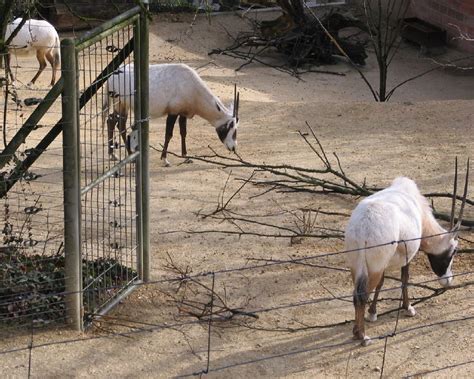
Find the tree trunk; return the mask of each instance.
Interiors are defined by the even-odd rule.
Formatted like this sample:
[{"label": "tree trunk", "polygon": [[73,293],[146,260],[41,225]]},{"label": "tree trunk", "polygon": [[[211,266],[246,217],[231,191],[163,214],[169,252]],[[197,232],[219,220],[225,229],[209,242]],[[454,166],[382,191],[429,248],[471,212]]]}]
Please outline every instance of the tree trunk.
[{"label": "tree trunk", "polygon": [[303,0],[277,0],[276,2],[280,7],[283,13],[276,19],[268,21],[262,21],[260,28],[260,31],[263,36],[267,38],[273,38],[281,36],[285,34],[296,27],[303,27],[305,20]]},{"label": "tree trunk", "polygon": [[304,9],[303,0],[276,0],[277,3],[281,8],[284,14],[288,14],[294,21],[298,26],[302,26],[305,22],[305,16]]},{"label": "tree trunk", "polygon": [[6,28],[10,20],[11,12],[13,8],[14,2],[16,0],[0,0],[0,68],[3,68],[4,59],[2,58],[6,56],[7,51],[4,38],[6,32]]},{"label": "tree trunk", "polygon": [[379,62],[379,102],[383,102],[387,101],[387,82],[388,70],[386,64],[386,62]]}]

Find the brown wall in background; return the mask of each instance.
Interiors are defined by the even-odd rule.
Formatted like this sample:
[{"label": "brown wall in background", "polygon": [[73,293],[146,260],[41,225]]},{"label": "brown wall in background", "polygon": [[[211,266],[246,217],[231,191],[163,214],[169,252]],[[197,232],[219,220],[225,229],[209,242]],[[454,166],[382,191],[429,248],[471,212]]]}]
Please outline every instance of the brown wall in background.
[{"label": "brown wall in background", "polygon": [[[407,17],[416,17],[441,28],[447,31],[448,35],[448,43],[466,51],[474,52],[474,41],[469,41],[454,38],[459,36],[459,32],[452,24],[456,25],[461,29],[462,33],[467,35],[474,40],[474,0],[411,0],[411,6]],[[361,5],[364,3],[364,0],[350,0],[349,3]],[[370,0],[373,6],[377,3],[377,0]],[[383,5],[387,4],[387,0],[382,0]]]},{"label": "brown wall in background", "polygon": [[463,33],[468,35],[474,40],[474,0],[411,0],[411,14],[421,19],[448,31],[448,42],[457,46],[462,49],[470,52],[474,52],[474,41],[468,41],[453,38],[459,36],[459,32],[454,25],[458,26]]}]

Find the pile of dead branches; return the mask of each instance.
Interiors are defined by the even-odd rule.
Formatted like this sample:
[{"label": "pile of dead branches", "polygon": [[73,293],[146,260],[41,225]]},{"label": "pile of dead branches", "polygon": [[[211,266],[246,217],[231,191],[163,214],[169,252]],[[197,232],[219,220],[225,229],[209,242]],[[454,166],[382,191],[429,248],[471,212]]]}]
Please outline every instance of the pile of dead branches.
[{"label": "pile of dead branches", "polygon": [[[336,63],[335,56],[342,56],[341,49],[345,52],[347,57],[355,64],[364,65],[367,57],[364,43],[360,40],[340,35],[340,30],[348,28],[356,28],[358,32],[367,29],[365,24],[348,14],[340,13],[334,9],[317,19],[312,11],[309,15],[305,10],[303,0],[276,0],[282,11],[282,15],[271,21],[252,21],[253,27],[253,32],[241,32],[235,37],[232,45],[223,49],[214,49],[208,55],[219,54],[246,60],[237,70],[252,62],[257,62],[296,75],[303,72],[322,72],[311,68],[315,65]],[[273,51],[277,51],[283,59],[282,63],[271,63],[267,55]],[[323,71],[327,73],[339,74],[335,72]],[[335,44],[339,44],[339,49]]]},{"label": "pile of dead branches", "polygon": [[[333,153],[332,157],[327,154],[322,144],[311,126],[306,123],[309,133],[300,131],[300,135],[323,166],[319,168],[300,167],[286,164],[273,165],[250,162],[238,156],[223,156],[212,150],[212,154],[192,157],[193,160],[214,164],[219,167],[232,169],[245,168],[253,171],[250,177],[237,179],[246,184],[250,184],[262,188],[262,195],[272,191],[283,192],[304,192],[316,194],[335,194],[359,197],[366,197],[384,188],[374,185],[369,185],[365,182],[359,183],[345,172],[337,153]],[[431,199],[439,198],[452,199],[453,193],[430,192],[423,195]],[[234,193],[227,202],[222,199],[216,210],[212,215],[228,210],[228,204],[235,195]],[[450,221],[450,214],[439,212],[435,208],[434,212],[435,218]],[[474,227],[474,220],[469,218],[462,219],[462,225],[470,228]],[[474,207],[474,200],[466,198],[466,207]],[[462,196],[456,195],[456,200],[462,200]],[[265,174],[257,177],[254,173]],[[332,237],[339,237],[330,235]]]}]

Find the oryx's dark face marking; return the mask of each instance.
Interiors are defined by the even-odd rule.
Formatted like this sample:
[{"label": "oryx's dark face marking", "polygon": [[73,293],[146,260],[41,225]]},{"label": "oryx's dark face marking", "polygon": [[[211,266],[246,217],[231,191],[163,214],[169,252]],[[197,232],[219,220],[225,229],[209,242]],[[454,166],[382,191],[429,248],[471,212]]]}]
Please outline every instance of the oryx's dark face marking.
[{"label": "oryx's dark face marking", "polygon": [[439,277],[439,281],[442,286],[447,287],[451,284],[453,278],[453,274],[451,269],[453,261],[454,256],[457,250],[457,241],[451,241],[453,242],[450,247],[440,254],[428,254],[428,258],[430,262],[431,267],[434,273]]},{"label": "oryx's dark face marking", "polygon": [[224,143],[230,128],[228,127],[231,125],[227,124],[225,124],[216,128],[216,131],[218,135],[220,140]]},{"label": "oryx's dark face marking", "polygon": [[441,277],[446,274],[448,268],[450,268],[455,252],[452,248],[450,248],[439,255],[428,254],[428,258],[430,262],[431,267],[434,273],[439,277]]},{"label": "oryx's dark face marking", "polygon": [[235,119],[231,119],[231,120],[224,124],[217,127],[216,131],[222,143],[226,146],[229,151],[235,151],[237,143],[237,124]]}]

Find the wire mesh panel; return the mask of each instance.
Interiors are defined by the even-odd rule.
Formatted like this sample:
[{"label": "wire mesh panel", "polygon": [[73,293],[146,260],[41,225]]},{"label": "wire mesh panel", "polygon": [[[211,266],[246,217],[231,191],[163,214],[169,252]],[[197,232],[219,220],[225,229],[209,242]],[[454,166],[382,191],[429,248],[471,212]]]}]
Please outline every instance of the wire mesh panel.
[{"label": "wire mesh panel", "polygon": [[[146,37],[147,21],[141,8],[136,7],[75,40],[67,39],[61,42],[61,78],[51,89],[47,86],[51,79],[46,70],[33,86],[27,84],[38,70],[36,59],[21,59],[12,54],[10,65],[16,84],[6,76],[0,75],[0,117],[2,127],[0,161],[0,206],[3,211],[0,247],[0,338],[31,326],[73,323],[76,328],[82,328],[84,320],[108,307],[136,281],[144,278],[143,252],[147,245],[143,230],[146,223],[146,212],[142,212],[145,197],[142,193],[146,186],[145,163],[147,151],[146,118],[140,119],[143,109],[139,99],[149,93],[139,84],[133,89],[130,78],[128,85],[134,104],[128,112],[123,136],[132,134],[136,142],[130,151],[119,133],[107,128],[109,116],[122,100],[118,98],[109,98],[107,80],[126,64],[135,64],[134,77],[147,81],[147,75],[142,77],[139,62],[148,64],[147,57]],[[72,130],[74,139],[69,138]]]},{"label": "wire mesh panel", "polygon": [[[65,321],[64,293],[65,287],[63,236],[64,232],[63,214],[62,153],[61,141],[53,141],[43,150],[45,136],[56,126],[61,118],[61,104],[58,98],[59,92],[58,85],[50,92],[51,71],[44,71],[34,86],[27,85],[38,70],[37,59],[19,56],[11,50],[10,67],[14,78],[0,74],[0,124],[2,128],[0,162],[0,204],[1,214],[0,269],[0,338],[27,325],[47,325]],[[48,112],[37,112],[42,108],[47,108]]]},{"label": "wire mesh panel", "polygon": [[[138,247],[137,232],[136,183],[136,159],[123,163],[128,154],[125,144],[118,130],[108,131],[109,113],[113,112],[114,103],[119,103],[122,99],[110,97],[110,102],[106,83],[89,102],[79,112],[81,184],[82,191],[81,202],[81,230],[83,269],[85,273],[83,286],[85,315],[94,313],[114,296],[116,291],[138,279],[137,256]],[[82,91],[94,84],[95,77],[101,73],[105,67],[133,36],[133,25],[128,25],[78,53],[79,78],[79,87]],[[125,135],[129,135],[135,122],[134,112],[128,112]],[[130,87],[130,83],[123,81],[117,84],[122,88]],[[131,64],[134,58],[129,55],[122,64]]]},{"label": "wire mesh panel", "polygon": [[[78,212],[79,223],[76,237],[73,229],[70,234],[72,239],[79,237],[80,262],[82,281],[79,285],[83,294],[81,312],[85,321],[109,307],[132,284],[142,278],[142,254],[143,250],[142,235],[142,163],[144,156],[139,142],[142,135],[142,126],[140,100],[134,84],[140,82],[139,50],[143,48],[139,43],[140,19],[137,11],[131,11],[129,17],[96,34],[77,42],[73,64],[77,69],[77,78],[70,78],[80,96],[76,101],[78,112],[76,120],[69,120],[77,131],[76,141],[71,141],[65,132],[65,146],[77,147],[67,153],[73,161],[77,157],[77,183],[80,189],[77,206],[71,206],[71,213]],[[66,245],[76,249],[67,240]],[[72,90],[70,96],[75,97]]]}]

